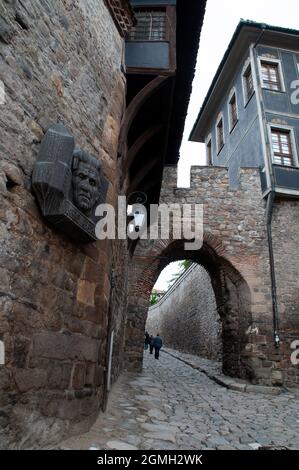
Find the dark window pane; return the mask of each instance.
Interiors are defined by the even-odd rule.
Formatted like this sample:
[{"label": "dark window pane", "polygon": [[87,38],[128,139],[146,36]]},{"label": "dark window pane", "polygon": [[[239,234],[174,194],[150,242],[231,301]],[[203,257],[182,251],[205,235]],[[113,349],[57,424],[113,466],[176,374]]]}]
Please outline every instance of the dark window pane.
[{"label": "dark window pane", "polygon": [[135,14],[137,21],[136,26],[132,29],[128,35],[128,40],[152,41],[151,40],[155,41],[166,40],[166,11],[155,10],[151,11],[145,10],[140,11],[136,11]]},{"label": "dark window pane", "polygon": [[230,120],[231,128],[234,127],[238,120],[237,104],[236,99],[236,95],[234,94],[231,99],[229,104],[230,106]]},{"label": "dark window pane", "polygon": [[247,70],[244,75],[245,85],[246,96],[246,100],[248,101],[252,95],[254,91],[253,80],[251,67],[249,66]]},{"label": "dark window pane", "polygon": [[221,119],[218,124],[217,126],[218,142],[218,150],[219,150],[223,147],[224,143],[224,137],[223,124],[223,120]]}]

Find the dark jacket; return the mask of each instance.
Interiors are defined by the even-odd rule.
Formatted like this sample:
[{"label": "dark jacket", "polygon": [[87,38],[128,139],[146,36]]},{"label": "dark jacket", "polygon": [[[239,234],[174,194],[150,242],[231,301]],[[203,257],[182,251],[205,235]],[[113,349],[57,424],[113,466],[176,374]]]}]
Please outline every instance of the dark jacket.
[{"label": "dark jacket", "polygon": [[156,348],[161,348],[163,343],[162,344],[162,340],[160,336],[157,336],[154,338],[153,345]]}]

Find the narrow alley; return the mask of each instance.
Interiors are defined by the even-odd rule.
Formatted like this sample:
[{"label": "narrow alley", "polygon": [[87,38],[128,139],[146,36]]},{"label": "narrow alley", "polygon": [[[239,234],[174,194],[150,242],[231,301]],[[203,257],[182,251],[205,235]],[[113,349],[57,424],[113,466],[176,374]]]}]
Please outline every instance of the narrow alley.
[{"label": "narrow alley", "polygon": [[[225,450],[233,449],[248,450],[263,446],[285,447],[293,449],[299,449],[299,417],[298,408],[299,396],[298,391],[286,390],[276,396],[252,393],[246,393],[230,390],[214,382],[206,375],[166,352],[162,350],[160,360],[156,361],[146,350],[145,354],[143,374],[123,374],[121,378],[113,387],[109,400],[107,412],[100,415],[90,432],[63,442],[58,448],[63,449],[93,449],[103,450],[107,449],[128,450],[203,450],[212,449]],[[182,354],[180,359],[187,360],[191,356]]]}]

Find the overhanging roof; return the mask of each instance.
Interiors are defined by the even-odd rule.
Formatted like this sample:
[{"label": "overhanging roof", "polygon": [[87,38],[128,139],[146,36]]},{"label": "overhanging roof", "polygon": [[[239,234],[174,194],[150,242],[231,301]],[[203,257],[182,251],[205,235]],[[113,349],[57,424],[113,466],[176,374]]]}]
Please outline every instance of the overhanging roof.
[{"label": "overhanging roof", "polygon": [[257,22],[241,20],[238,25],[215,75],[202,106],[189,138],[191,141],[204,142],[207,130],[220,102],[223,97],[223,91],[230,83],[246,51],[252,43],[256,43],[260,39],[262,33],[262,44],[280,47],[291,47],[294,49],[299,46],[299,31],[292,29],[279,27]]},{"label": "overhanging roof", "polygon": [[177,0],[177,63],[176,80],[174,92],[174,99],[170,124],[168,145],[165,162],[167,164],[177,164],[179,157],[179,152],[183,136],[186,117],[192,89],[192,84],[195,72],[196,62],[200,37],[206,5],[206,0]]},{"label": "overhanging roof", "polygon": [[[124,168],[129,170],[129,182],[127,190],[128,194],[135,194],[139,191],[147,194],[147,203],[158,204],[163,174],[163,166],[167,164],[177,164],[192,87],[192,83],[194,76],[200,36],[206,4],[206,0],[176,0],[176,39],[170,43],[176,48],[176,63],[174,68],[168,70],[163,75],[163,70],[158,69],[148,70],[144,68],[127,68],[127,112],[130,106],[137,111],[135,115],[132,111],[133,120],[129,119],[130,113],[126,113],[128,128],[126,132],[126,142],[127,148],[125,164]],[[141,1],[137,3],[150,8],[157,0]],[[174,1],[165,0],[165,4],[173,5]],[[132,1],[132,5],[136,5],[136,1]]]}]

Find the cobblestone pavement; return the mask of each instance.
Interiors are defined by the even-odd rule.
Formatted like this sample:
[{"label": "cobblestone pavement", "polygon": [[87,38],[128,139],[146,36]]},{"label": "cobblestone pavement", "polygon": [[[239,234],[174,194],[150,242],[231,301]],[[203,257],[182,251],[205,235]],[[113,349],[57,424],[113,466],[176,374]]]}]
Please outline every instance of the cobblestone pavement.
[{"label": "cobblestone pavement", "polygon": [[285,392],[278,396],[273,396],[229,390],[217,384],[204,374],[163,351],[158,362],[146,350],[143,374],[124,374],[114,386],[110,395],[107,413],[101,414],[89,433],[68,440],[62,443],[60,449],[118,449],[122,450],[147,449],[161,450],[166,449],[180,450],[229,449],[253,449],[257,443],[263,446],[284,446],[299,450],[299,391]]}]

